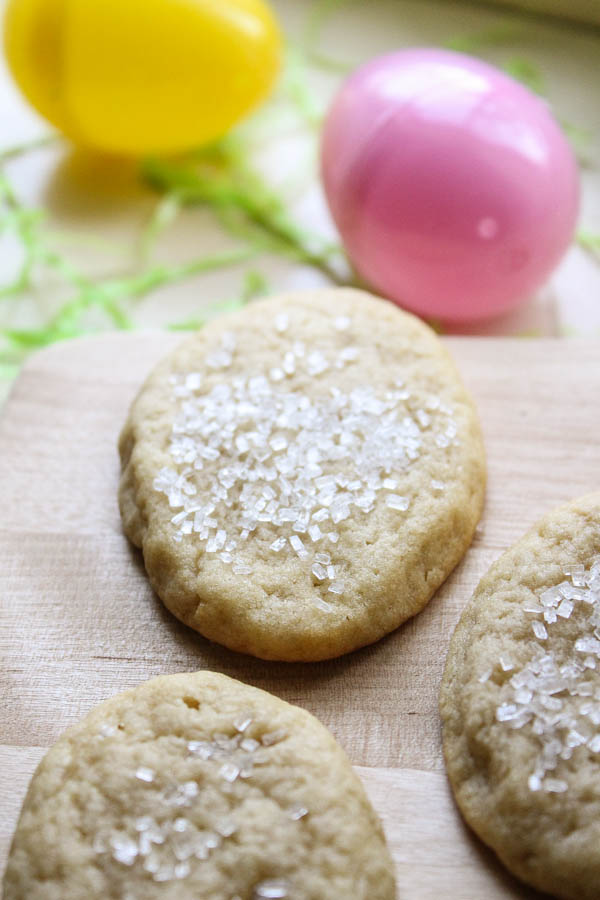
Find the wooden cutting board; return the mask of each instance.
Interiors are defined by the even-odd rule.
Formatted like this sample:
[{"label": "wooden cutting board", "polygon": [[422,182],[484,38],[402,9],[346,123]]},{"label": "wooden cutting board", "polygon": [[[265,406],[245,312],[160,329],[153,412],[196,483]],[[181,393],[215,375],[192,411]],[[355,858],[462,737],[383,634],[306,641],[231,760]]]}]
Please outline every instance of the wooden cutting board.
[{"label": "wooden cutting board", "polygon": [[446,783],[441,753],[437,697],[449,637],[469,596],[490,563],[537,518],[562,501],[599,487],[600,373],[597,342],[456,338],[446,341],[479,405],[489,459],[489,482],[484,520],[467,556],[422,614],[379,643],[337,660],[315,664],[276,664],[241,656],[211,644],[170,616],[148,587],[140,554],[129,546],[121,531],[116,499],[118,477],[117,436],[132,397],[151,366],[180,340],[173,335],[152,334],[102,336],[58,345],[33,357],[17,381],[0,421],[0,496],[2,505],[0,597],[0,871],[28,781],[45,749],[101,700],[158,674],[210,668],[251,683],[312,711],[335,734],[358,769],[383,822],[398,866],[398,900],[475,900],[537,896],[514,881],[461,823]]}]

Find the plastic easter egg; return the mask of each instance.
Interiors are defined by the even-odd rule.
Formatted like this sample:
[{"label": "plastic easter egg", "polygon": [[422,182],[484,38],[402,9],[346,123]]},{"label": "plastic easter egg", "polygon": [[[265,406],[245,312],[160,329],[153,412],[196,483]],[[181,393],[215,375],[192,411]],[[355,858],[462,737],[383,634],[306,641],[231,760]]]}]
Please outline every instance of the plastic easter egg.
[{"label": "plastic easter egg", "polygon": [[218,138],[268,94],[280,66],[281,38],[274,17],[263,0],[8,0],[5,22],[5,47],[10,68],[23,93],[40,113],[75,142],[109,153],[133,155],[182,151]]},{"label": "plastic easter egg", "polygon": [[578,210],[579,184],[575,158],[545,103],[514,80],[479,60],[448,51],[421,48],[382,56],[361,67],[344,83],[329,112],[322,141],[322,172],[329,206],[350,257],[361,276],[378,291],[420,315],[453,323],[484,318],[503,313],[532,295],[543,284],[571,242]]}]

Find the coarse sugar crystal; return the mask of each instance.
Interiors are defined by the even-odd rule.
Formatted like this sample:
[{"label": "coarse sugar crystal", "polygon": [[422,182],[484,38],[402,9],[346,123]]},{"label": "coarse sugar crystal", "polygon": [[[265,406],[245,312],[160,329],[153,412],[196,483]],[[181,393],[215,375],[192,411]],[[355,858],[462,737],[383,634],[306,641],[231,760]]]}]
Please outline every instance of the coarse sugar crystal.
[{"label": "coarse sugar crystal", "polygon": [[[392,380],[396,388],[379,391],[367,384],[344,388],[344,373],[335,366],[360,359],[359,347],[349,343],[353,317],[341,314],[330,317],[332,345],[325,327],[322,339],[311,342],[293,326],[295,317],[287,310],[276,315],[272,328],[279,351],[262,372],[258,366],[246,373],[230,372],[244,351],[244,341],[235,332],[225,332],[205,358],[209,375],[194,371],[168,377],[176,407],[170,443],[171,466],[161,468],[154,481],[154,489],[166,495],[172,514],[173,541],[198,540],[204,553],[197,556],[201,567],[204,554],[211,554],[215,564],[228,565],[232,574],[243,577],[254,574],[249,552],[240,556],[243,545],[263,541],[272,553],[306,566],[306,575],[316,577],[312,565],[323,545],[342,545],[346,528],[366,518],[380,503],[395,511],[406,512],[410,505],[409,498],[397,492],[407,468],[422,455],[424,440],[448,448],[458,433],[452,410],[432,394],[417,411],[410,408],[410,393],[400,372]],[[335,381],[323,391],[320,383],[329,377]],[[443,483],[432,479],[432,489],[442,491]],[[329,520],[336,528],[326,531],[322,525]],[[202,484],[201,505],[197,500],[198,484]],[[336,591],[343,582],[333,577]]]},{"label": "coarse sugar crystal", "polygon": [[[596,662],[600,655],[600,597],[596,597],[589,584],[593,577],[589,568],[579,562],[562,567],[567,580],[541,590],[522,602],[521,609],[532,625],[534,640],[527,646],[529,659],[521,660],[510,680],[499,688],[500,701],[496,708],[496,720],[512,728],[529,726],[540,743],[540,751],[534,763],[534,771],[528,777],[529,790],[534,792],[565,793],[569,787],[568,772],[560,772],[561,760],[568,761],[581,747],[593,753],[600,753],[600,685],[596,679]],[[500,667],[507,672],[507,659],[505,654],[499,658]],[[565,658],[565,640],[570,648],[571,658]]]}]

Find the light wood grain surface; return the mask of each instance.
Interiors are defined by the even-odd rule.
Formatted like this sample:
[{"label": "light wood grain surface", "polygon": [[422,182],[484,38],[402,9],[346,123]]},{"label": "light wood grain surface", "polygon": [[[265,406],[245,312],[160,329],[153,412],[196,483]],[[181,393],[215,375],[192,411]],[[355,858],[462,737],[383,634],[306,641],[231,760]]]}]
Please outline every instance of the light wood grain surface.
[{"label": "light wood grain surface", "polygon": [[116,501],[118,474],[116,439],[133,395],[151,365],[179,340],[171,335],[151,333],[88,339],[57,346],[32,358],[16,384],[0,421],[0,495],[2,499],[0,619],[0,869],[29,777],[45,748],[100,700],[157,674],[211,668],[260,686],[315,713],[334,733],[357,766],[382,817],[398,866],[399,898],[414,900],[443,897],[452,900],[533,896],[514,882],[462,826],[447,789],[441,756],[437,696],[449,636],[472,590],[491,562],[537,518],[562,501],[598,487],[600,369],[594,341],[451,339],[447,342],[479,404],[489,458],[489,483],[484,521],[469,553],[423,613],[380,643],[338,660],[310,665],[268,663],[235,654],[211,644],[172,618],[149,589],[140,556],[122,536]]}]

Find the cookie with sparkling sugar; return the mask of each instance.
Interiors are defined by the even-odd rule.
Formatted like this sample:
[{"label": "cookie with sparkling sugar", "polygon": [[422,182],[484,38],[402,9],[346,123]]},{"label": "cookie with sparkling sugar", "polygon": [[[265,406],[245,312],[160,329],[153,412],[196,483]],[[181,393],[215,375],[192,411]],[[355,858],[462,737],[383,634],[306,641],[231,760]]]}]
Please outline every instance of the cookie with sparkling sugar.
[{"label": "cookie with sparkling sugar", "polygon": [[459,806],[467,822],[515,875],[537,888],[568,900],[597,900],[600,883],[600,493],[592,494],[556,509],[492,565],[464,611],[451,642],[441,692],[441,710],[447,771]]},{"label": "cookie with sparkling sugar", "polygon": [[393,866],[379,821],[350,763],[329,732],[310,714],[262,691],[213,672],[161,676],[100,704],[79,724],[69,729],[45,756],[32,779],[13,840],[4,881],[4,900],[96,900],[112,897],[122,900],[272,900],[276,898],[295,900],[395,900]]},{"label": "cookie with sparkling sugar", "polygon": [[146,382],[134,403],[119,442],[123,468],[119,501],[126,534],[142,549],[151,583],[167,607],[180,619],[210,639],[259,657],[288,660],[314,660],[334,657],[378,639],[420,610],[461,558],[470,542],[482,507],[485,477],[483,448],[475,410],[445,349],[430,328],[391,304],[351,289],[289,294],[248,306],[241,312],[213,322],[163,361]]}]

